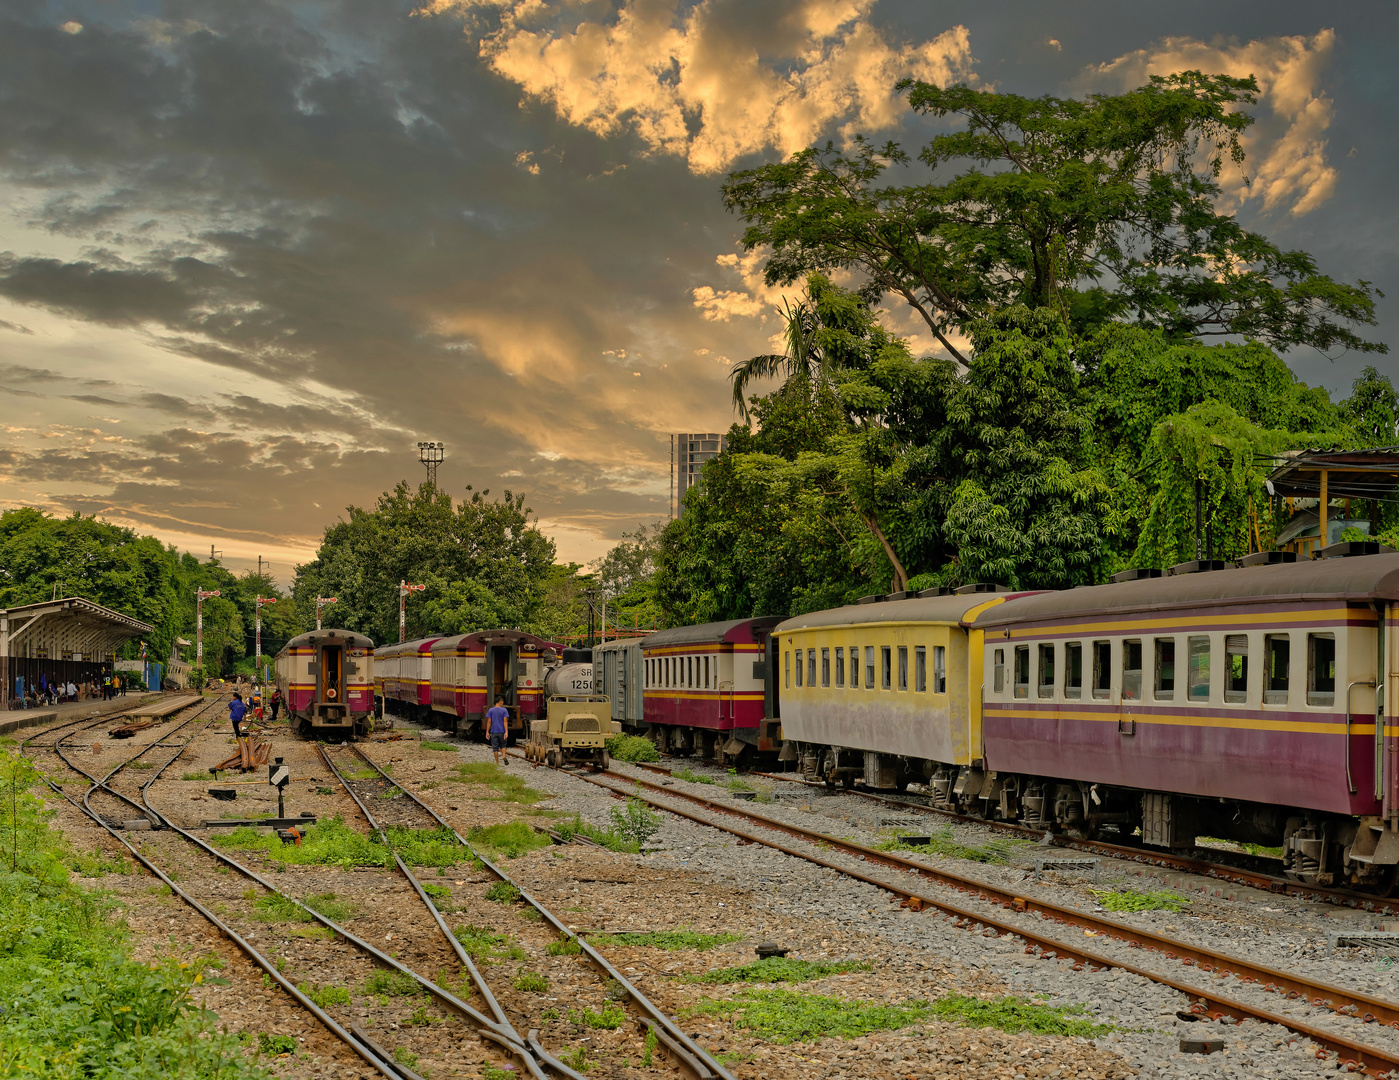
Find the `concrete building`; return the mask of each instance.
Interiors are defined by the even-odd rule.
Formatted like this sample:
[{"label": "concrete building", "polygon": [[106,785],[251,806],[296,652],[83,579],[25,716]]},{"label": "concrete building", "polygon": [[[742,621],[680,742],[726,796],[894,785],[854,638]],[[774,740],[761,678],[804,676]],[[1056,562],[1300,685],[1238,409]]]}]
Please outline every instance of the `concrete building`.
[{"label": "concrete building", "polygon": [[727,445],[726,436],[718,433],[680,433],[672,436],[672,517],[677,516],[683,503],[684,495],[698,480],[704,462],[724,451]]}]

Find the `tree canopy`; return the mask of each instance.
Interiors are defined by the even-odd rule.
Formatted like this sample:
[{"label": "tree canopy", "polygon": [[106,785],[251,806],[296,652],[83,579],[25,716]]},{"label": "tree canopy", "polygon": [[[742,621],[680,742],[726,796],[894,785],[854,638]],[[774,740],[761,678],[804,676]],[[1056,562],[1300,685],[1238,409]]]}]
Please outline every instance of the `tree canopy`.
[{"label": "tree canopy", "polygon": [[[829,143],[729,177],[723,187],[724,203],[747,222],[743,246],[770,250],[764,273],[769,284],[794,284],[813,271],[849,270],[859,276],[867,299],[896,295],[918,313],[951,356],[968,360],[953,339],[996,311],[1017,305],[1055,310],[1076,333],[1109,321],[1128,321],[1178,337],[1243,336],[1283,349],[1301,344],[1331,350],[1388,351],[1353,328],[1374,323],[1374,290],[1368,282],[1342,283],[1320,273],[1310,254],[1284,250],[1219,208],[1223,166],[1245,164],[1240,137],[1252,121],[1243,108],[1256,102],[1256,81],[1192,71],[1157,77],[1129,93],[1075,98],[1038,97],[905,81],[910,109],[923,116],[957,119],[961,128],[930,139],[915,156],[893,141],[878,146],[860,138],[844,153]],[[889,183],[891,168],[912,168],[916,158],[927,171],[906,186]]]}]

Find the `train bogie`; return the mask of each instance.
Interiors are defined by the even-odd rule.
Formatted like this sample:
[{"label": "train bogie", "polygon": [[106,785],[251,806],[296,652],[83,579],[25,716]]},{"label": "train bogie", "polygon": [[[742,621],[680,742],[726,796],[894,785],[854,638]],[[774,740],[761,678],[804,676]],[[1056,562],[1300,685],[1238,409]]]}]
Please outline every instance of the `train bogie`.
[{"label": "train bogie", "polygon": [[366,735],[372,726],[374,702],[373,642],[368,638],[346,630],[322,629],[293,638],[279,651],[274,662],[277,686],[281,690],[294,731],[304,737],[323,735],[343,738]]}]

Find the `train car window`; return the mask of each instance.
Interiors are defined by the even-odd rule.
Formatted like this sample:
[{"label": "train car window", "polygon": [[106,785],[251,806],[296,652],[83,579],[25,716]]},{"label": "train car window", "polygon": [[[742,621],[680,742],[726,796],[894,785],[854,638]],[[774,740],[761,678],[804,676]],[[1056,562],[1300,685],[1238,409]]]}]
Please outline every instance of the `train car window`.
[{"label": "train car window", "polygon": [[915,692],[926,692],[927,668],[926,648],[918,645],[915,649]]},{"label": "train car window", "polygon": [[1281,635],[1269,635],[1265,637],[1265,675],[1264,698],[1265,703],[1278,704],[1286,704],[1288,700],[1290,665],[1290,639],[1287,634]]},{"label": "train car window", "polygon": [[810,688],[816,686],[816,650],[813,648],[807,650],[807,683]]},{"label": "train car window", "polygon": [[790,689],[791,685],[791,651],[784,651],[784,689]]},{"label": "train car window", "polygon": [[1063,690],[1065,698],[1082,698],[1083,647],[1081,642],[1071,642],[1065,644],[1064,686]]},{"label": "train car window", "polygon": [[993,692],[999,695],[1004,693],[1005,681],[1005,654],[1004,649],[995,649],[994,654],[993,677]]},{"label": "train car window", "polygon": [[1094,641],[1093,646],[1093,684],[1092,693],[1095,698],[1106,698],[1110,697],[1111,679],[1111,643],[1107,641]]},{"label": "train car window", "polygon": [[824,687],[829,687],[831,683],[831,674],[830,651],[830,647],[822,647],[821,652],[821,672],[822,680],[821,685]]},{"label": "train car window", "polygon": [[796,686],[801,688],[804,684],[804,659],[802,650],[796,650]]},{"label": "train car window", "polygon": [[1225,639],[1226,667],[1225,701],[1237,703],[1247,701],[1248,679],[1248,635],[1227,635]]},{"label": "train car window", "polygon": [[941,694],[946,692],[946,648],[942,646],[934,646],[934,675],[933,692]]},{"label": "train car window", "polygon": [[1210,679],[1211,643],[1209,637],[1202,636],[1188,638],[1188,698],[1193,701],[1208,700],[1210,696]]},{"label": "train car window", "polygon": [[907,692],[909,684],[908,655],[908,650],[906,646],[898,646],[898,690]]},{"label": "train car window", "polygon": [[1123,667],[1122,700],[1140,700],[1142,695],[1142,642],[1138,640],[1124,640],[1123,645]]},{"label": "train car window", "polygon": [[853,644],[850,648],[850,670],[849,675],[851,688],[859,688],[860,684],[860,648]]},{"label": "train car window", "polygon": [[873,689],[875,685],[875,651],[873,646],[865,646],[865,685],[866,689]]},{"label": "train car window", "polygon": [[1155,655],[1154,695],[1157,700],[1171,700],[1174,696],[1176,642],[1174,638],[1157,638],[1154,643]]},{"label": "train car window", "polygon": [[709,690],[711,683],[711,658],[707,655],[704,659],[704,687]]},{"label": "train car window", "polygon": [[688,657],[686,663],[687,686],[693,689],[697,684],[697,678],[698,660],[694,657]]},{"label": "train car window", "polygon": [[1329,706],[1334,705],[1336,681],[1336,643],[1334,634],[1308,634],[1308,673],[1307,704]]},{"label": "train car window", "polygon": [[845,652],[844,647],[835,647],[835,685],[838,687],[844,687],[845,683]]},{"label": "train car window", "polygon": [[1014,652],[1014,682],[1013,693],[1015,698],[1027,698],[1030,678],[1029,667],[1030,667],[1029,646],[1016,646]]},{"label": "train car window", "polygon": [[881,688],[885,690],[891,689],[892,683],[892,649],[888,646],[884,646],[880,648],[881,670]]},{"label": "train car window", "polygon": [[1037,693],[1040,698],[1049,698],[1053,696],[1055,687],[1055,646],[1051,644],[1039,644],[1038,649],[1038,680]]}]

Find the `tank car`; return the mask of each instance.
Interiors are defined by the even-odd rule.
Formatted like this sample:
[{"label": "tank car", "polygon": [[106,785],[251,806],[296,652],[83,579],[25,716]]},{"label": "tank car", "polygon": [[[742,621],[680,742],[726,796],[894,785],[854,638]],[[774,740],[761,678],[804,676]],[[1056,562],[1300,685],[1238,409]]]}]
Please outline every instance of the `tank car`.
[{"label": "tank car", "polygon": [[518,630],[500,629],[440,638],[431,645],[430,705],[436,721],[448,730],[473,737],[482,737],[484,712],[502,697],[510,715],[507,734],[511,742],[524,733],[535,718],[543,715],[542,695],[545,667],[557,662],[559,657],[555,644]]},{"label": "tank car", "polygon": [[291,638],[277,654],[275,660],[275,679],[285,701],[293,731],[303,737],[322,735],[345,737],[366,735],[371,730],[374,704],[373,642],[367,637],[345,630],[326,628]]},{"label": "tank car", "polygon": [[644,692],[643,717],[659,750],[677,753],[696,753],[722,764],[737,760],[746,751],[774,749],[778,723],[773,692],[770,634],[781,617],[764,617],[675,628],[649,635],[641,643]]},{"label": "tank car", "polygon": [[417,720],[427,720],[431,715],[431,676],[432,646],[440,639],[440,635],[404,642],[398,642],[381,646],[374,653],[374,667],[375,689],[384,711]]},{"label": "tank car", "polygon": [[929,782],[946,765],[968,765],[981,758],[979,700],[974,693],[980,667],[979,633],[963,627],[965,617],[1004,600],[975,586],[952,595],[941,589],[897,600],[883,599],[792,617],[773,631],[781,659],[772,675],[781,681],[783,760],[797,760],[804,775],[850,786],[859,778],[870,787],[903,789],[911,782]]},{"label": "tank car", "polygon": [[594,671],[590,650],[565,650],[563,663],[547,669],[544,676],[545,714],[531,720],[525,755],[531,760],[542,761],[555,766],[567,763],[590,764],[605,769],[611,764],[605,741],[622,728],[610,719],[611,707],[608,696],[595,692]]}]

